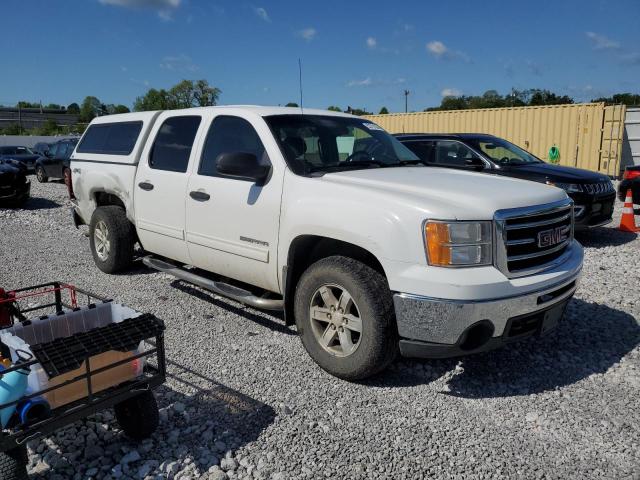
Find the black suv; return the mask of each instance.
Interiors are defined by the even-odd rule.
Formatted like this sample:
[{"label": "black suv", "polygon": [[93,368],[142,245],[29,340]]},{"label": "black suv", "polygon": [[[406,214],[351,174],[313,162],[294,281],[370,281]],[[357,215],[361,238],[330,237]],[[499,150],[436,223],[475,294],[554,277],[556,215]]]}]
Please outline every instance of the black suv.
[{"label": "black suv", "polygon": [[426,164],[434,166],[469,170],[512,177],[544,183],[564,189],[573,200],[575,205],[575,228],[579,229],[604,225],[611,221],[616,194],[613,184],[606,175],[586,170],[546,163],[519,147],[503,139],[487,134],[396,134],[397,138]]},{"label": "black suv", "polygon": [[25,203],[29,198],[31,185],[26,175],[26,168],[23,163],[15,160],[0,159],[0,207],[7,206],[19,206]]},{"label": "black suv", "polygon": [[42,183],[47,182],[50,178],[61,179],[65,179],[65,171],[69,169],[71,155],[79,139],[74,138],[61,140],[51,144],[47,152],[36,161],[35,170],[37,180]]}]

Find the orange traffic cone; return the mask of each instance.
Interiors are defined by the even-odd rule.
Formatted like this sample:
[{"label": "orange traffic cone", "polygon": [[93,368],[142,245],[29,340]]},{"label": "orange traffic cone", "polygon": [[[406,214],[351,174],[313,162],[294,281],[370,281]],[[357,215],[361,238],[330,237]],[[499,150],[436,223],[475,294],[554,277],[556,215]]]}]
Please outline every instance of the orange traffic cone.
[{"label": "orange traffic cone", "polygon": [[635,223],[633,203],[632,196],[632,192],[630,188],[627,191],[625,202],[623,207],[621,220],[619,228],[620,231],[631,232],[640,232],[640,228],[636,227]]}]

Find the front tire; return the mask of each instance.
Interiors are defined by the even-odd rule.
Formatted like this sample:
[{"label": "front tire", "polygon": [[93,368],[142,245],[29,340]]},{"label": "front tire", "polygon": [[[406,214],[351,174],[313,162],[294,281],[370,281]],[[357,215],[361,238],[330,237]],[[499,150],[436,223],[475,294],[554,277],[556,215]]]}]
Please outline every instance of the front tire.
[{"label": "front tire", "polygon": [[125,210],[117,206],[104,206],[96,209],[91,219],[89,233],[91,250],[96,266],[105,273],[115,273],[129,268],[133,260],[135,237],[133,226],[126,216]]},{"label": "front tire", "polygon": [[294,305],[297,329],[305,348],[314,361],[322,368],[334,376],[347,380],[361,380],[376,374],[386,368],[396,357],[398,349],[398,338],[392,298],[386,278],[382,274],[357,260],[340,256],[332,256],[320,260],[310,266],[302,275],[296,288]]},{"label": "front tire", "polygon": [[48,182],[49,178],[46,174],[42,166],[37,166],[36,169],[36,177],[39,183],[44,183]]}]

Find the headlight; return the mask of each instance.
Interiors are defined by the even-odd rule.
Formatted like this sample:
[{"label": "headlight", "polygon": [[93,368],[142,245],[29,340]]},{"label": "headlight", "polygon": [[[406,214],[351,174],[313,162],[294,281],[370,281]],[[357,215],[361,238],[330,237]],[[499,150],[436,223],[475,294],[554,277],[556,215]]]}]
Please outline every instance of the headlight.
[{"label": "headlight", "polygon": [[578,193],[583,192],[583,188],[582,185],[578,184],[567,183],[547,181],[547,184],[564,190],[568,193]]},{"label": "headlight", "polygon": [[428,263],[433,266],[450,267],[455,267],[489,265],[492,263],[492,222],[474,222],[468,221],[452,222],[430,221],[425,222],[425,243]]}]

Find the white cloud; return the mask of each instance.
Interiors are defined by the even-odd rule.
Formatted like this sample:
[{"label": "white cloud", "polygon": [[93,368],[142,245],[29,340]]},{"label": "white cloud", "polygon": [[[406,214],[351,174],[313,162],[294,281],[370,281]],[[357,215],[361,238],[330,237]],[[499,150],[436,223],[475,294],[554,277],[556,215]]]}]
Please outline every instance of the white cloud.
[{"label": "white cloud", "polygon": [[426,47],[429,52],[433,55],[439,58],[440,57],[444,55],[448,52],[448,49],[442,42],[438,41],[432,41],[428,43],[427,43]]},{"label": "white cloud", "polygon": [[470,62],[469,56],[465,53],[461,51],[453,50],[449,49],[442,41],[434,40],[427,43],[426,46],[427,51],[433,56],[438,59],[459,60],[466,62]]},{"label": "white cloud", "polygon": [[367,47],[372,49],[376,47],[377,45],[377,40],[373,37],[369,37],[366,39],[366,43]]},{"label": "white cloud", "polygon": [[158,15],[162,20],[167,21],[172,20],[174,11],[180,6],[182,0],[99,0],[100,4],[131,8],[147,8],[156,11]]},{"label": "white cloud", "polygon": [[254,13],[263,20],[267,22],[271,22],[271,20],[265,8],[261,7],[257,7],[255,8],[254,9]]},{"label": "white cloud", "polygon": [[444,88],[441,92],[441,96],[444,97],[448,97],[452,96],[453,97],[457,97],[462,95],[462,93],[459,89],[449,87],[451,88]]},{"label": "white cloud", "polygon": [[401,85],[405,84],[407,80],[403,77],[399,77],[392,79],[372,79],[371,77],[367,77],[359,80],[352,80],[346,83],[346,87],[375,87],[394,86]]},{"label": "white cloud", "polygon": [[360,80],[352,80],[347,83],[348,88],[349,87],[366,86],[371,86],[373,82],[372,83],[372,78],[368,77],[367,78]]},{"label": "white cloud", "polygon": [[183,72],[194,72],[200,69],[199,67],[193,63],[192,59],[188,55],[183,54],[176,56],[165,56],[160,63],[160,67],[167,70]]},{"label": "white cloud", "polygon": [[620,48],[620,43],[609,38],[603,35],[593,32],[586,32],[586,36],[590,39],[595,50],[614,50]]},{"label": "white cloud", "polygon": [[631,52],[629,53],[625,53],[620,55],[619,58],[622,63],[630,65],[640,65],[640,53],[638,52]]},{"label": "white cloud", "polygon": [[310,27],[301,30],[297,32],[297,35],[307,41],[312,41],[317,35],[317,31],[314,27]]}]

